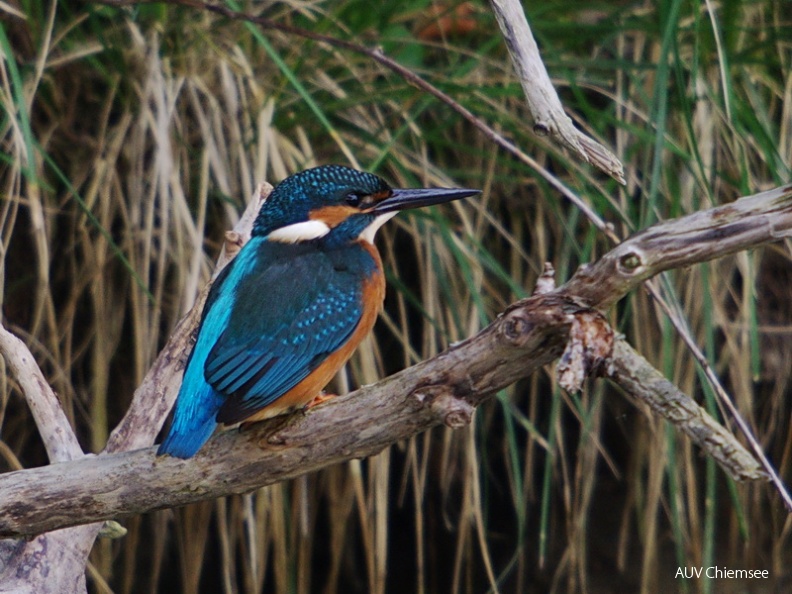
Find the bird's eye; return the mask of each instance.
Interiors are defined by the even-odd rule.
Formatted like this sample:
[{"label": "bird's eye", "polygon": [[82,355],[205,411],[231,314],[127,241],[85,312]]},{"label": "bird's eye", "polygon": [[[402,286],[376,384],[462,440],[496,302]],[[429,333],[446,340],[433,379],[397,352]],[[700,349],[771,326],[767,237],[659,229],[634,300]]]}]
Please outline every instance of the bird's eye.
[{"label": "bird's eye", "polygon": [[347,204],[353,207],[359,207],[361,204],[365,195],[365,194],[358,192],[351,192],[346,195],[346,200]]}]

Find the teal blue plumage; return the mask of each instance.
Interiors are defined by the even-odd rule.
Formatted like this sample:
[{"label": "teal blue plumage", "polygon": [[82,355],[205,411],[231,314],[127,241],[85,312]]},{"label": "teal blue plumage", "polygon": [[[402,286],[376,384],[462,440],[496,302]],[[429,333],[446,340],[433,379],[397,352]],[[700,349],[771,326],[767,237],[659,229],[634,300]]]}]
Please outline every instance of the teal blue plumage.
[{"label": "teal blue plumage", "polygon": [[302,380],[349,337],[361,316],[360,289],[363,279],[373,271],[374,263],[370,255],[356,244],[334,250],[323,250],[316,244],[300,245],[280,244],[255,236],[218,277],[208,297],[197,340],[189,359],[169,435],[158,452],[184,458],[192,456],[211,435],[217,423],[236,423],[270,403]]},{"label": "teal blue plumage", "polygon": [[[321,379],[325,384],[362,337],[361,327],[368,333],[382,301],[382,290],[364,294],[374,279],[384,288],[377,252],[369,242],[378,226],[400,209],[431,204],[472,195],[472,190],[393,190],[382,180],[374,175],[339,166],[323,166],[291,176],[276,187],[262,207],[254,224],[251,238],[215,280],[205,304],[195,344],[189,356],[168,435],[157,452],[185,459],[193,456],[210,437],[218,423],[237,423],[273,405],[294,388],[299,397]],[[289,398],[279,402],[295,405]]]},{"label": "teal blue plumage", "polygon": [[[260,241],[257,259],[271,263],[254,276],[250,275],[239,281],[240,292],[256,297],[246,300],[240,300],[208,355],[204,368],[204,375],[208,383],[229,396],[218,412],[217,421],[235,424],[268,404],[302,380],[330,354],[346,342],[359,322],[362,312],[362,283],[375,271],[375,262],[365,250],[356,244],[329,250],[317,244],[286,246]],[[287,253],[278,256],[272,254],[279,251]]]}]

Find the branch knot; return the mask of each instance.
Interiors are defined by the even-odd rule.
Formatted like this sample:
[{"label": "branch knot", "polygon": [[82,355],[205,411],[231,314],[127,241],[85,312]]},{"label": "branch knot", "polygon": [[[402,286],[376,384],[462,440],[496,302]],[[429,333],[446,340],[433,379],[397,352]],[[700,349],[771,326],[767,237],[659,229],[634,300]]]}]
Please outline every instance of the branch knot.
[{"label": "branch knot", "polygon": [[506,314],[501,322],[499,330],[500,335],[510,344],[518,347],[525,344],[531,332],[534,328],[534,324],[530,320],[525,312],[520,309],[514,309]]},{"label": "branch knot", "polygon": [[634,250],[630,250],[618,259],[618,269],[620,273],[630,276],[637,274],[638,270],[643,267],[643,259],[639,253]]},{"label": "branch knot", "polygon": [[411,399],[412,405],[416,410],[428,406],[434,416],[441,420],[444,425],[453,429],[458,429],[468,425],[472,422],[475,407],[465,399],[456,396],[453,387],[446,384],[437,384],[421,387],[414,391]]}]

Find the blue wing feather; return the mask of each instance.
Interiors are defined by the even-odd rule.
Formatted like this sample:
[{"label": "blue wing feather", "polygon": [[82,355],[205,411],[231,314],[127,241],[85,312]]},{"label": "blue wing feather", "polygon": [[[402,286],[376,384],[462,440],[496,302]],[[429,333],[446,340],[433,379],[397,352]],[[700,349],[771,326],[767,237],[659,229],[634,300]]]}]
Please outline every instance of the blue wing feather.
[{"label": "blue wing feather", "polygon": [[356,328],[362,314],[361,295],[363,280],[375,270],[376,264],[366,251],[354,245],[344,249],[324,251],[315,246],[277,244],[255,236],[243,248],[234,260],[218,277],[207,300],[197,340],[189,359],[175,409],[171,430],[158,452],[185,458],[194,455],[210,436],[217,422],[230,423],[240,421],[273,402],[305,378],[331,353],[345,343]]},{"label": "blue wing feather", "polygon": [[[229,315],[229,295],[213,290],[208,297],[205,305],[197,338],[189,357],[174,411],[173,419],[168,435],[158,449],[158,455],[167,454],[181,458],[191,458],[209,438],[216,427],[216,415],[225,400],[225,395],[215,389],[204,380],[203,367],[207,356],[214,343],[214,337],[227,323]],[[226,275],[221,273],[213,288],[221,285]]]},{"label": "blue wing feather", "polygon": [[[227,329],[218,340],[206,360],[205,375],[208,384],[230,396],[219,412],[218,420],[229,423],[241,420],[271,403],[305,378],[329,355],[345,343],[354,331],[362,315],[361,292],[362,283],[349,278],[347,273],[340,273],[332,268],[332,262],[327,262],[323,268],[314,263],[310,268],[314,274],[310,281],[304,282],[300,299],[286,306],[281,305],[276,328],[263,327],[236,310],[231,315]],[[297,280],[291,274],[284,282],[294,284]]]}]

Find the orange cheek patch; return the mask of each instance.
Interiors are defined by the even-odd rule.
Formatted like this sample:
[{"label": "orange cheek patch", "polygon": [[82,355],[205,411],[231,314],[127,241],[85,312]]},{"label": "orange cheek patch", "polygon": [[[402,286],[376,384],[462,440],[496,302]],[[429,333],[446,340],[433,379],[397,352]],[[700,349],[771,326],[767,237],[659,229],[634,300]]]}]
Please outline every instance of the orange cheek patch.
[{"label": "orange cheek patch", "polygon": [[312,220],[318,220],[327,224],[330,228],[334,228],[351,216],[360,212],[359,210],[351,206],[339,205],[325,206],[311,211],[309,218]]}]

